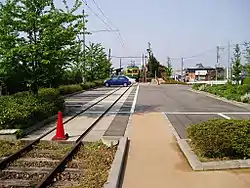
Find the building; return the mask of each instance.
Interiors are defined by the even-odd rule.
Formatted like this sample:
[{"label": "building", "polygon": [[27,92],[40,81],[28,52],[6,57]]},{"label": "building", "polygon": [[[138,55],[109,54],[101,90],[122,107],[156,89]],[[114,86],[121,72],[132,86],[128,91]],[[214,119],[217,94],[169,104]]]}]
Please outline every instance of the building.
[{"label": "building", "polygon": [[217,68],[209,67],[205,67],[200,63],[198,64],[195,65],[197,66],[190,68],[186,68],[185,71],[185,81],[189,82],[197,81],[201,81],[216,80],[216,73],[217,75],[217,80],[223,80],[225,72],[223,67],[215,67]]}]

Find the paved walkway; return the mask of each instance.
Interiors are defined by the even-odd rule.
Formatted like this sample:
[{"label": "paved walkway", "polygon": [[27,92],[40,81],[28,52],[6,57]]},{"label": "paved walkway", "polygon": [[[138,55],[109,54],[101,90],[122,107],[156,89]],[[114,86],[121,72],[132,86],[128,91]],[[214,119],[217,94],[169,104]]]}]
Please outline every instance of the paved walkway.
[{"label": "paved walkway", "polygon": [[164,116],[160,113],[150,113],[148,114],[137,114],[132,116],[132,127],[129,134],[131,141],[128,159],[122,188],[198,188],[250,188],[250,170],[202,172],[195,172],[191,170],[185,158],[180,151]]}]

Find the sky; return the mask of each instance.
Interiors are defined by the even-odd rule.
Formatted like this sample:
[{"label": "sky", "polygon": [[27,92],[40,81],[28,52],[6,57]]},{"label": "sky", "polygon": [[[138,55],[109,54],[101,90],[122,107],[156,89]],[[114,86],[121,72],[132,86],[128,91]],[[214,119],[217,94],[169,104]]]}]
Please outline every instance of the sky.
[{"label": "sky", "polygon": [[[218,44],[222,48],[220,51],[220,63],[224,66],[228,66],[228,51],[227,46],[229,41],[232,44],[230,50],[232,57],[233,48],[236,43],[242,44],[246,41],[250,41],[250,0],[125,0],[95,0],[105,15],[111,22],[105,21],[112,29],[119,29],[123,40],[124,46],[122,45],[117,32],[102,32],[94,33],[85,37],[87,42],[101,43],[105,47],[107,52],[110,47],[112,51],[112,56],[133,56],[140,57],[147,52],[148,42],[151,42],[152,49],[155,56],[161,64],[166,65],[167,58],[169,55],[173,67],[179,69],[181,66],[181,57],[184,57],[184,68],[189,67],[193,67],[197,63],[201,63],[205,66],[214,66],[216,62],[216,47]],[[84,0],[89,5],[84,7],[85,11],[88,15],[87,19],[88,21],[87,25],[88,31],[103,30],[108,28],[92,11],[99,15],[101,19],[106,20],[98,9],[93,0]],[[137,65],[141,65],[141,59],[122,59],[122,66],[125,67],[132,62],[130,60],[135,60]],[[112,58],[113,67],[119,67],[119,58]],[[63,7],[62,0],[55,0],[57,7]],[[74,0],[68,0],[69,6],[72,6]],[[78,12],[82,12],[83,6]],[[185,58],[194,56],[193,58]]]},{"label": "sky", "polygon": [[[151,45],[154,54],[161,64],[166,64],[166,60],[169,55],[174,68],[180,68],[181,64],[181,57],[189,57],[201,54],[194,58],[184,60],[184,67],[195,66],[196,63],[202,63],[207,66],[214,66],[216,62],[216,45],[226,48],[220,51],[221,58],[219,62],[227,67],[228,61],[228,54],[227,50],[228,40],[231,44],[242,43],[245,41],[250,41],[250,0],[153,0],[95,0],[110,21],[119,29],[124,42],[123,48],[116,32],[108,32],[94,33],[90,36],[87,36],[87,41],[102,43],[106,49],[111,48],[113,56],[142,56],[143,53],[147,53],[146,49],[149,41]],[[85,10],[88,15],[88,22],[87,26],[88,30],[108,29],[86,6]],[[87,5],[104,19],[92,0],[87,0]],[[132,60],[136,60],[137,65],[141,63],[141,59],[122,59],[122,65],[125,66]],[[115,67],[119,66],[119,59],[112,57],[112,62]],[[110,24],[109,24],[112,29],[117,29]],[[233,52],[233,45],[230,50]]]}]

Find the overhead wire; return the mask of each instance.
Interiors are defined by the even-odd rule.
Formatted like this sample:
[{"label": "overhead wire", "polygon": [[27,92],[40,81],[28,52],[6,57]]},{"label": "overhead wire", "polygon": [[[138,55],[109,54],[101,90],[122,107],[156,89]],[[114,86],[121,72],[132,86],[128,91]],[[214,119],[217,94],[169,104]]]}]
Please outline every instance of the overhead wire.
[{"label": "overhead wire", "polygon": [[100,20],[108,27],[108,30],[112,30],[112,29],[100,16],[95,12],[93,10],[87,3],[87,2],[83,0],[83,1],[89,10]]},{"label": "overhead wire", "polygon": [[118,27],[110,21],[110,20],[105,14],[101,8],[97,3],[95,0],[92,0],[98,9],[101,13],[104,18],[119,31],[117,31],[118,33],[118,37],[123,47],[124,47],[124,42]]},{"label": "overhead wire", "polygon": [[118,36],[119,36],[121,41],[124,47],[124,42],[118,27],[110,21],[110,20],[104,13],[101,8],[96,2],[95,0],[92,0],[97,7],[99,11],[100,11],[104,18],[106,18],[106,20],[118,30]]},{"label": "overhead wire", "polygon": [[[103,19],[89,6],[85,0],[82,0],[88,9],[100,20],[101,20],[108,29],[110,31],[114,31],[107,22]],[[117,36],[120,36],[120,38],[118,37],[119,42],[121,43],[122,47],[124,47],[124,43],[122,39],[121,38],[121,37],[119,29],[116,27],[118,31],[117,31],[119,35]],[[94,2],[98,7],[98,8],[103,15],[105,15],[103,11],[101,9],[97,4],[98,3]],[[105,18],[110,22],[112,22],[108,20],[106,16],[102,16]],[[113,23],[112,25],[114,25]]]}]

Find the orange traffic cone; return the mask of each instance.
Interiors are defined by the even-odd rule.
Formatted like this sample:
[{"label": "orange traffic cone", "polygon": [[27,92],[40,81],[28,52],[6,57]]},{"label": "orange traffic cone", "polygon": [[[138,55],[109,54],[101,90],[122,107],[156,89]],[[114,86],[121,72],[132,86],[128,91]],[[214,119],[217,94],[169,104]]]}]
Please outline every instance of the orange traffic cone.
[{"label": "orange traffic cone", "polygon": [[56,135],[51,139],[54,140],[67,140],[69,136],[67,136],[69,135],[64,133],[64,129],[62,117],[62,112],[59,111],[58,114],[58,119],[56,131]]}]

